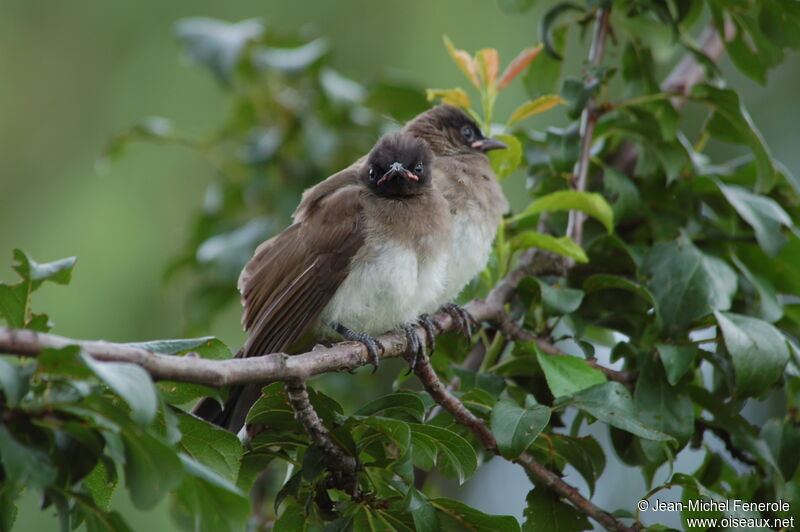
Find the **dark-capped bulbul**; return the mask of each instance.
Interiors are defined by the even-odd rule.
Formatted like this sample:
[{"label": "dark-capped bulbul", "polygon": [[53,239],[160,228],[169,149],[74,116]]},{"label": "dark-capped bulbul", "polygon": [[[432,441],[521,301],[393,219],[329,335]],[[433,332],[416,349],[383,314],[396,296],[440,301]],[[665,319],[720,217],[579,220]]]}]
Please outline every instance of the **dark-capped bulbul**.
[{"label": "dark-capped bulbul", "polygon": [[[406,133],[392,133],[381,138],[366,159],[337,174],[337,186],[306,208],[290,227],[259,246],[241,274],[238,285],[244,309],[242,322],[248,337],[238,356],[252,356],[280,352],[297,352],[316,340],[340,336],[365,343],[372,361],[377,366],[379,345],[373,336],[404,325],[414,351],[420,351],[419,340],[406,325],[441,301],[447,282],[447,265],[452,232],[449,204],[431,182],[433,155],[425,143]],[[206,399],[195,408],[195,413],[236,433],[245,423],[247,412],[260,394],[260,385],[249,384],[233,388],[222,411],[212,399]]]},{"label": "dark-capped bulbul", "polygon": [[[439,305],[445,304],[443,309],[451,313],[465,331],[469,330],[469,317],[457,306],[450,304],[470,281],[485,268],[502,215],[508,210],[508,204],[489,162],[486,152],[507,147],[502,141],[484,135],[473,119],[459,108],[448,105],[438,105],[418,115],[401,130],[426,142],[435,155],[432,179],[435,187],[440,191],[448,202],[452,219],[453,231],[448,253],[448,262],[445,286]],[[294,214],[295,220],[303,219],[316,204],[345,183],[352,182],[354,173],[343,171],[307,190]],[[362,159],[349,168],[364,164]],[[428,329],[432,326],[423,320],[423,324]]]}]

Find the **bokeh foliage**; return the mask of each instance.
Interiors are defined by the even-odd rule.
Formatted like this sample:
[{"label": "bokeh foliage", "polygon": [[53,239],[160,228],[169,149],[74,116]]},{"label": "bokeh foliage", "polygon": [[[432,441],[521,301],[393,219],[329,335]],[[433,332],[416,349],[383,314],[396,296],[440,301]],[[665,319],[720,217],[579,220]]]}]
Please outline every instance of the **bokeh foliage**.
[{"label": "bokeh foliage", "polygon": [[[503,457],[513,460],[526,450],[556,472],[572,465],[593,490],[611,452],[640,470],[653,492],[681,485],[686,500],[696,497],[790,502],[792,509],[781,517],[798,516],[798,338],[800,334],[800,181],[772,155],[734,90],[693,38],[706,21],[736,30],[724,47],[739,71],[764,84],[767,72],[799,45],[800,10],[793,1],[589,0],[557,4],[541,19],[541,45],[522,52],[532,58],[520,73],[532,103],[564,101],[567,127],[533,131],[521,121],[508,120],[519,158],[511,150],[493,161],[512,180],[524,170],[530,202],[503,223],[490,267],[463,297],[485,294],[513,265],[520,250],[536,245],[569,256],[577,262],[567,275],[525,279],[509,309],[519,324],[574,355],[546,355],[535,342],[513,342],[488,326],[475,339],[487,343],[487,357],[478,372],[459,368],[470,348],[464,338],[442,337],[432,361],[444,381],[460,380],[459,399],[493,429]],[[414,485],[415,468],[464,481],[489,457],[470,433],[443,411],[432,417],[432,400],[399,377],[394,391],[347,414],[337,398],[312,389],[310,398],[336,442],[365,465],[359,477],[367,497],[354,501],[327,486],[324,462],[295,420],[280,383],[267,386],[249,419],[270,428],[243,446],[238,439],[185,413],[186,405],[212,391],[195,385],[152,383],[144,370],[132,364],[95,362],[73,346],[28,361],[0,360],[0,465],[0,531],[13,527],[18,496],[24,488],[39,490],[45,507],[56,507],[65,531],[84,523],[88,530],[125,530],[124,517],[107,508],[112,493],[122,480],[134,505],[145,510],[169,494],[175,524],[189,530],[238,530],[270,524],[277,530],[463,530],[515,530],[521,526],[510,516],[492,516]],[[175,27],[187,56],[211,73],[230,94],[229,117],[206,139],[188,138],[164,118],[145,119],[111,141],[106,156],[117,157],[131,139],[178,144],[197,150],[219,171],[194,219],[193,233],[167,275],[190,275],[196,287],[186,306],[194,329],[204,332],[212,315],[235,297],[234,280],[256,244],[285,226],[302,190],[365,153],[382,130],[427,108],[422,88],[386,84],[362,85],[327,66],[330,42],[267,30],[255,19],[236,23],[188,18]],[[8,326],[48,330],[48,317],[31,311],[31,295],[46,281],[68,283],[74,259],[41,264],[15,251],[17,283],[0,285],[0,315]],[[544,486],[536,486],[528,495],[523,529],[534,530],[555,522],[563,530],[585,530],[590,522]],[[706,80],[683,97],[662,92],[659,46],[681,46],[705,67]],[[448,51],[479,91],[480,111],[471,110],[487,127],[493,125],[494,84],[503,79],[488,48],[477,53],[475,81],[461,51],[448,41]],[[611,7],[615,54],[598,66],[562,73],[562,57],[585,54],[597,10]],[[588,191],[569,190],[581,142],[577,121],[592,98],[600,112],[592,144]],[[228,358],[231,350],[212,337],[143,343],[160,353]],[[664,485],[653,484],[655,471],[687,446],[705,450],[706,461],[693,476],[676,474]],[[740,413],[747,404],[773,394],[785,398],[784,412],[755,427]],[[587,362],[604,347],[624,370],[639,372],[630,386],[613,380]],[[569,208],[589,213],[581,246],[565,237]],[[717,141],[741,145],[744,155],[730,160],[712,160],[707,148]],[[591,421],[607,424],[614,448],[604,448],[581,429]],[[437,90],[429,94],[472,109],[467,93]],[[502,9],[524,13],[534,1],[499,1]],[[567,49],[567,32],[584,33],[583,48]],[[698,124],[687,124],[682,108],[704,117]],[[635,500],[616,513],[635,519]],[[707,444],[705,433],[718,435],[726,448]],[[254,504],[246,497],[255,484]]]}]

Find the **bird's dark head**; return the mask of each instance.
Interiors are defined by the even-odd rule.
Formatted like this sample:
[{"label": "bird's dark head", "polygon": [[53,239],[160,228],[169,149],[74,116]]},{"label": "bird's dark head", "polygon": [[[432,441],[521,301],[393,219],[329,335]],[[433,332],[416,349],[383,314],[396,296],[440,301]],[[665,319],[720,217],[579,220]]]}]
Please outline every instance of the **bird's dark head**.
[{"label": "bird's dark head", "polygon": [[477,153],[483,153],[495,149],[508,148],[502,141],[489,137],[485,137],[478,126],[472,118],[462,110],[454,106],[442,104],[432,108],[420,114],[407,124],[404,130],[416,137],[425,140],[437,156],[444,156]]},{"label": "bird's dark head", "polygon": [[409,196],[419,194],[426,188],[430,186],[433,154],[424,141],[418,139],[407,133],[398,132],[384,135],[371,151],[368,157],[363,178],[368,188],[378,195],[386,197]]}]

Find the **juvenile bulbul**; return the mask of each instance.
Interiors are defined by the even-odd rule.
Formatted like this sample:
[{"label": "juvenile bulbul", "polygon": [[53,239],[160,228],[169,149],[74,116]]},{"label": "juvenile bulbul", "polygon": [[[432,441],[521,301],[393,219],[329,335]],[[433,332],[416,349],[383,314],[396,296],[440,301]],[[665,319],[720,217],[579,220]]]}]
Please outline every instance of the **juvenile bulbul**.
[{"label": "juvenile bulbul", "polygon": [[[502,214],[508,210],[508,204],[485,152],[507,146],[497,139],[485,137],[476,123],[461,109],[448,105],[439,105],[422,113],[410,121],[402,131],[426,142],[435,155],[432,178],[434,187],[441,191],[449,205],[453,226],[452,239],[449,245],[446,281],[440,305],[455,299],[467,284],[485,268]],[[295,220],[303,219],[311,208],[333,191],[353,180],[353,174],[343,171],[307,190],[294,214]],[[468,322],[458,308],[447,304],[444,308],[462,323],[462,328],[468,328]]]},{"label": "juvenile bulbul", "polygon": [[[432,153],[424,142],[406,133],[395,133],[382,137],[367,157],[337,175],[336,186],[306,208],[290,227],[259,246],[241,274],[238,285],[244,308],[242,323],[249,336],[238,356],[252,356],[280,352],[295,352],[310,340],[340,336],[365,343],[374,365],[378,364],[378,343],[372,336],[403,326],[442,300],[447,281],[446,269],[452,233],[448,203],[439,191],[431,186]],[[236,432],[243,426],[247,412],[260,394],[260,385],[251,384],[233,389],[221,413],[210,398],[198,405],[194,413]],[[406,327],[412,351],[421,351],[417,336]]]}]

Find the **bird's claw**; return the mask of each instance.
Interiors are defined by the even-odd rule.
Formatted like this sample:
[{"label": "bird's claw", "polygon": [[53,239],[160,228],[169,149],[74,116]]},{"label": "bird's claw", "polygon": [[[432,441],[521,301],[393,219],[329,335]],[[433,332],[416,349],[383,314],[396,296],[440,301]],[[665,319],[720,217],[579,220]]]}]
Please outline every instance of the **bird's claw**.
[{"label": "bird's claw", "polygon": [[436,344],[436,336],[440,331],[438,323],[431,318],[429,314],[423,314],[418,318],[417,322],[426,332],[428,346],[432,355],[435,350]]},{"label": "bird's claw", "polygon": [[365,333],[355,332],[340,324],[335,324],[333,328],[346,339],[350,341],[354,341],[362,343],[368,351],[368,359],[373,368],[372,375],[377,371],[380,361],[380,354],[384,349],[383,345],[375,338]]},{"label": "bird's claw", "polygon": [[407,350],[409,369],[406,375],[410,374],[414,371],[419,360],[425,356],[425,348],[423,344],[420,340],[413,326],[404,326],[403,329],[405,333],[407,342]]},{"label": "bird's claw", "polygon": [[455,320],[458,330],[468,338],[468,339],[472,337],[472,323],[478,324],[477,323],[470,313],[463,307],[454,303],[448,303],[443,305],[441,310],[447,313]]}]

